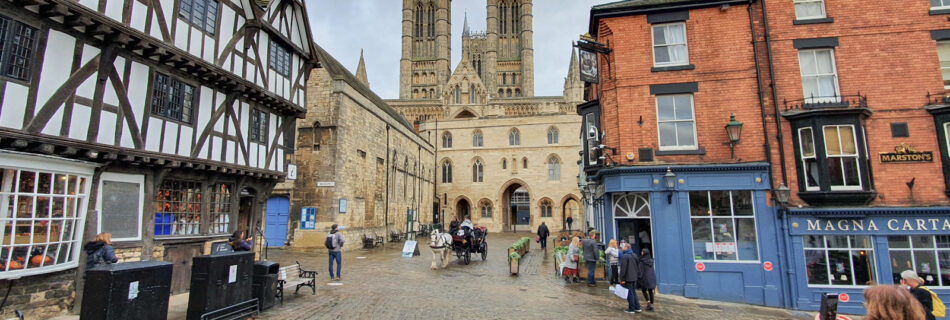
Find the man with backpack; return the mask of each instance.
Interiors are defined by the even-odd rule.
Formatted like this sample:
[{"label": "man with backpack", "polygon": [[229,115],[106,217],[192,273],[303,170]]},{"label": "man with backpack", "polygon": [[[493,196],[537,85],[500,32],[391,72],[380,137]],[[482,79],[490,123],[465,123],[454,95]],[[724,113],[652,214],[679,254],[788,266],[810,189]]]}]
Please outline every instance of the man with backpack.
[{"label": "man with backpack", "polygon": [[[341,267],[342,261],[341,250],[345,242],[345,238],[338,230],[338,224],[332,224],[330,232],[325,239],[325,245],[329,250],[329,274],[332,280],[341,281]],[[333,268],[333,263],[336,259],[337,268],[336,277],[334,277]]]},{"label": "man with backpack", "polygon": [[934,320],[938,317],[942,318],[946,316],[946,309],[944,304],[934,292],[922,285],[925,281],[917,275],[915,271],[911,270],[906,270],[900,273],[901,277],[900,282],[902,286],[906,287],[910,292],[921,304],[926,314],[926,320]]}]

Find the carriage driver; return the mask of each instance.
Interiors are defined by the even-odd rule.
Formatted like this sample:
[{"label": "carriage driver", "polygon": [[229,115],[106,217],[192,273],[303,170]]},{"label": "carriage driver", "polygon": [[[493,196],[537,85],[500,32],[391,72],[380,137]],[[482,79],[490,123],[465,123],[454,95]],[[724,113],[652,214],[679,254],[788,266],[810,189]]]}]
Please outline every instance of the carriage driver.
[{"label": "carriage driver", "polygon": [[460,227],[464,228],[467,227],[470,229],[474,228],[473,227],[473,224],[471,220],[469,215],[467,215],[464,217],[464,221],[462,222]]}]

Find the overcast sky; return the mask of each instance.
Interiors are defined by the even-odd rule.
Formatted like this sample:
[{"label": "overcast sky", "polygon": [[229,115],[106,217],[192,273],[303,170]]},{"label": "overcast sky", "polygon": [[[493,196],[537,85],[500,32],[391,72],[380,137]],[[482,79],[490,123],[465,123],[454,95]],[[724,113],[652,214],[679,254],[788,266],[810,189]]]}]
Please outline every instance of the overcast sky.
[{"label": "overcast sky", "polygon": [[[355,73],[361,49],[363,50],[371,89],[381,97],[387,99],[398,99],[399,63],[401,56],[401,20],[402,0],[306,0],[315,41],[351,71]],[[558,96],[562,94],[563,84],[570,58],[572,41],[587,30],[590,6],[597,4],[612,2],[612,0],[534,0],[534,27],[535,91],[536,96]],[[452,7],[452,70],[458,64],[461,53],[461,36],[464,18],[467,11],[469,24],[472,31],[485,31],[486,0],[454,0]]]}]

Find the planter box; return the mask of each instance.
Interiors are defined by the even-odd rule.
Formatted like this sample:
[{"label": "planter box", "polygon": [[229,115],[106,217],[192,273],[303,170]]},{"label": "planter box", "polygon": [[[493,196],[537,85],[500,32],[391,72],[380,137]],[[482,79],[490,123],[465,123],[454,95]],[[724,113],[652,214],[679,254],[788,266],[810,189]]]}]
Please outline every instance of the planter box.
[{"label": "planter box", "polygon": [[[583,279],[587,279],[588,272],[587,263],[585,262],[578,262],[578,268],[579,278]],[[606,279],[605,274],[606,274],[605,270],[603,266],[599,266],[595,269],[594,276],[595,279]]]},{"label": "planter box", "polygon": [[520,259],[509,259],[509,266],[510,272],[512,275],[516,275],[519,273],[520,267]]}]

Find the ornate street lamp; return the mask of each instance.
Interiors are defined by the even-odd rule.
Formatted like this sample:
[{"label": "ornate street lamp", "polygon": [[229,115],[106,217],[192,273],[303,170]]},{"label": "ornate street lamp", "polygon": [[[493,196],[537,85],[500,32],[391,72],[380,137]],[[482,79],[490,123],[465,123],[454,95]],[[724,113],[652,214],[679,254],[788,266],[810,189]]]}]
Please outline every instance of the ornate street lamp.
[{"label": "ornate street lamp", "polygon": [[780,218],[782,217],[786,208],[787,203],[790,197],[790,189],[782,182],[779,187],[777,187],[774,191],[775,200],[781,205],[779,209],[778,214]]},{"label": "ornate street lamp", "polygon": [[724,127],[730,140],[727,144],[730,146],[731,156],[734,160],[735,157],[734,150],[735,145],[739,143],[741,137],[742,123],[737,121],[735,117],[735,114],[731,114],[729,123]]},{"label": "ornate street lamp", "polygon": [[664,185],[668,191],[668,204],[672,203],[673,190],[675,189],[676,183],[676,175],[672,172],[669,166],[666,173],[663,177],[664,181]]}]

